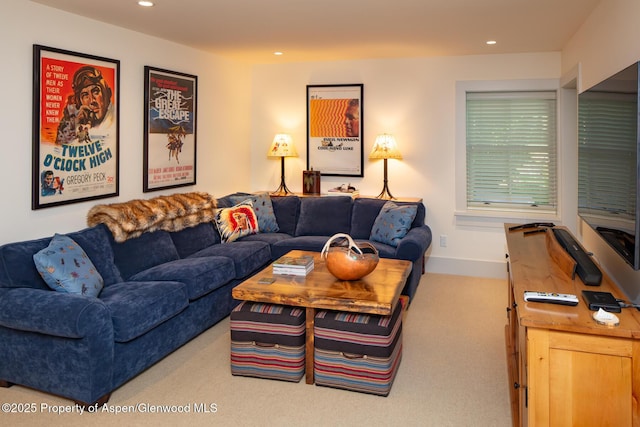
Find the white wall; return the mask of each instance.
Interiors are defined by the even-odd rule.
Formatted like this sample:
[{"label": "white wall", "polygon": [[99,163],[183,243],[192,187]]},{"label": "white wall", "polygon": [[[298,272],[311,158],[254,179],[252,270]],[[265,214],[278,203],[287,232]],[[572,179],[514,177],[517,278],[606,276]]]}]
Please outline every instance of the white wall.
[{"label": "white wall", "polygon": [[[455,82],[461,80],[537,79],[558,78],[581,66],[581,87],[587,87],[640,58],[640,28],[636,25],[640,4],[635,0],[604,0],[561,54],[552,53],[301,63],[247,67],[199,51],[22,0],[5,0],[0,18],[1,53],[4,60],[0,75],[4,83],[4,101],[0,107],[5,149],[0,157],[0,175],[3,212],[0,239],[2,243],[75,230],[84,226],[86,211],[96,203],[108,203],[150,197],[167,192],[142,193],[143,65],[148,65],[199,75],[198,132],[198,185],[175,191],[203,190],[219,196],[235,190],[274,190],[279,183],[279,162],[266,157],[267,147],[276,132],[291,132],[301,157],[287,160],[287,184],[295,191],[301,191],[301,171],[306,169],[306,84],[364,83],[364,178],[323,177],[322,190],[351,181],[365,194],[377,194],[382,186],[382,162],[366,159],[377,133],[394,132],[404,157],[403,161],[389,160],[390,187],[395,196],[422,197],[428,209],[427,221],[435,235],[427,268],[432,271],[491,276],[504,274],[504,234],[501,226],[459,224],[455,218],[455,115]],[[32,47],[34,43],[121,60],[120,197],[31,211]],[[439,235],[448,236],[446,249],[439,246]]]},{"label": "white wall", "polygon": [[[242,159],[248,158],[250,130],[247,118],[250,99],[250,69],[206,53],[60,11],[24,0],[4,0],[0,20],[0,55],[3,59],[0,78],[3,83],[3,101],[0,105],[0,120],[3,150],[0,154],[0,192],[2,203],[2,220],[0,224],[0,244],[76,230],[85,226],[86,213],[95,203],[112,203],[138,198],[147,198],[178,191],[206,191],[218,196],[249,186],[249,167]],[[37,44],[120,60],[120,197],[31,211],[32,89],[32,44]],[[171,191],[142,193],[143,134],[143,69],[145,65],[198,75],[198,142],[197,185]]]},{"label": "white wall", "polygon": [[[306,84],[364,83],[363,117],[365,166],[364,178],[322,177],[322,192],[341,183],[352,182],[363,194],[377,195],[382,187],[383,166],[381,161],[371,161],[367,158],[377,134],[387,132],[395,135],[403,156],[403,161],[389,160],[389,187],[396,197],[422,197],[428,209],[426,222],[431,226],[434,236],[430,257],[427,263],[427,270],[461,274],[504,277],[506,273],[504,260],[505,242],[502,224],[478,225],[458,224],[454,218],[455,204],[455,143],[457,131],[455,117],[455,90],[457,80],[560,79],[561,53],[526,54],[350,61],[255,66],[253,70],[252,151],[252,190],[273,190],[278,186],[280,177],[279,162],[265,157],[268,146],[275,133],[285,131],[292,134],[300,157],[286,159],[287,185],[294,191],[302,191],[302,170],[306,169]],[[439,247],[439,235],[447,235],[447,248]]]},{"label": "white wall", "polygon": [[[640,27],[637,22],[640,17],[640,3],[636,0],[604,0],[596,9],[567,45],[562,54],[562,69],[568,70],[580,64],[581,80],[579,91],[584,90],[623,69],[632,63],[640,60]],[[640,303],[640,272],[634,270],[629,266],[594,232],[584,222],[580,221],[578,231],[586,248],[591,251],[613,279],[618,283],[630,299],[636,303]]]},{"label": "white wall", "polygon": [[602,0],[589,17],[562,51],[562,69],[564,73],[580,64],[581,80],[578,88],[580,92],[590,87],[621,70],[640,59],[640,26],[638,22],[640,15],[640,3],[636,0]]}]

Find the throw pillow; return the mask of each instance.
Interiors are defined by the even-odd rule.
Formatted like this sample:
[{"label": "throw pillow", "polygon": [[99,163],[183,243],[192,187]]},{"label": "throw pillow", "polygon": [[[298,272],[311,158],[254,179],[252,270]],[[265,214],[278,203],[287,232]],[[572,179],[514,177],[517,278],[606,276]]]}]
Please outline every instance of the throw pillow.
[{"label": "throw pillow", "polygon": [[215,222],[221,237],[222,244],[234,241],[241,237],[259,232],[259,227],[256,214],[250,202],[244,202],[231,207],[218,209],[215,216]]},{"label": "throw pillow", "polygon": [[398,205],[390,201],[384,204],[375,220],[370,237],[371,240],[387,244],[396,247],[402,238],[407,234],[416,215],[417,209],[417,205]]},{"label": "throw pillow", "polygon": [[261,233],[279,232],[279,227],[275,215],[271,199],[268,193],[260,193],[253,195],[245,195],[231,196],[230,199],[233,204],[238,204],[243,202],[250,201],[258,220],[259,229]]},{"label": "throw pillow", "polygon": [[49,287],[56,291],[97,297],[104,285],[103,279],[84,251],[74,240],[67,236],[55,234],[48,246],[33,255],[35,266],[43,279]]}]

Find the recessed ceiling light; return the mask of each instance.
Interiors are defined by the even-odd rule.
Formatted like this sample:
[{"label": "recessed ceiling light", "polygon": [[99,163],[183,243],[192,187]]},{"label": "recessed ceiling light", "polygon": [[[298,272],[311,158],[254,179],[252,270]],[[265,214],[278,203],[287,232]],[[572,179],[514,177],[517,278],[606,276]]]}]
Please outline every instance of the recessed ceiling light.
[{"label": "recessed ceiling light", "polygon": [[283,52],[279,51],[277,51],[273,53],[275,54],[273,55],[279,56],[283,55]]},{"label": "recessed ceiling light", "polygon": [[494,40],[490,40],[485,43],[488,45],[494,45],[498,43]]},{"label": "recessed ceiling light", "polygon": [[150,7],[154,6],[154,3],[150,1],[138,1],[138,5],[145,7]]}]

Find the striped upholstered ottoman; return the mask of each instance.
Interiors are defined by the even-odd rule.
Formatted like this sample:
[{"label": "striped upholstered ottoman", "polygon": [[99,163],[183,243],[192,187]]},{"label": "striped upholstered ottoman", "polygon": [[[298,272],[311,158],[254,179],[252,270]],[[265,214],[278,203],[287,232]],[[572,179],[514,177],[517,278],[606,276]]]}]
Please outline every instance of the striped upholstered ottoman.
[{"label": "striped upholstered ottoman", "polygon": [[333,311],[320,311],[316,313],[314,331],[315,360],[314,365],[314,374],[316,384],[385,396],[389,393],[402,357],[402,308],[399,302],[391,316],[383,316]]},{"label": "striped upholstered ottoman", "polygon": [[267,304],[244,301],[233,310],[230,315],[231,343],[231,371],[233,375],[248,376],[298,382],[305,373],[305,309],[272,304]]}]

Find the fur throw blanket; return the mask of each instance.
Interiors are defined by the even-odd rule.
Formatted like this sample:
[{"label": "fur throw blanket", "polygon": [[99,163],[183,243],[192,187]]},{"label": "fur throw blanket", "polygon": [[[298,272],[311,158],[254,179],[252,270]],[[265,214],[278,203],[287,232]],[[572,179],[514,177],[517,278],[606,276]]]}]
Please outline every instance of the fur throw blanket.
[{"label": "fur throw blanket", "polygon": [[216,213],[217,201],[210,194],[202,192],[193,192],[158,197],[145,200],[133,200],[128,202],[94,206],[89,211],[87,217],[87,224],[91,227],[103,222],[110,230],[116,242],[122,242],[130,238],[137,237],[144,233],[158,230],[177,231],[203,223],[213,221]]}]

